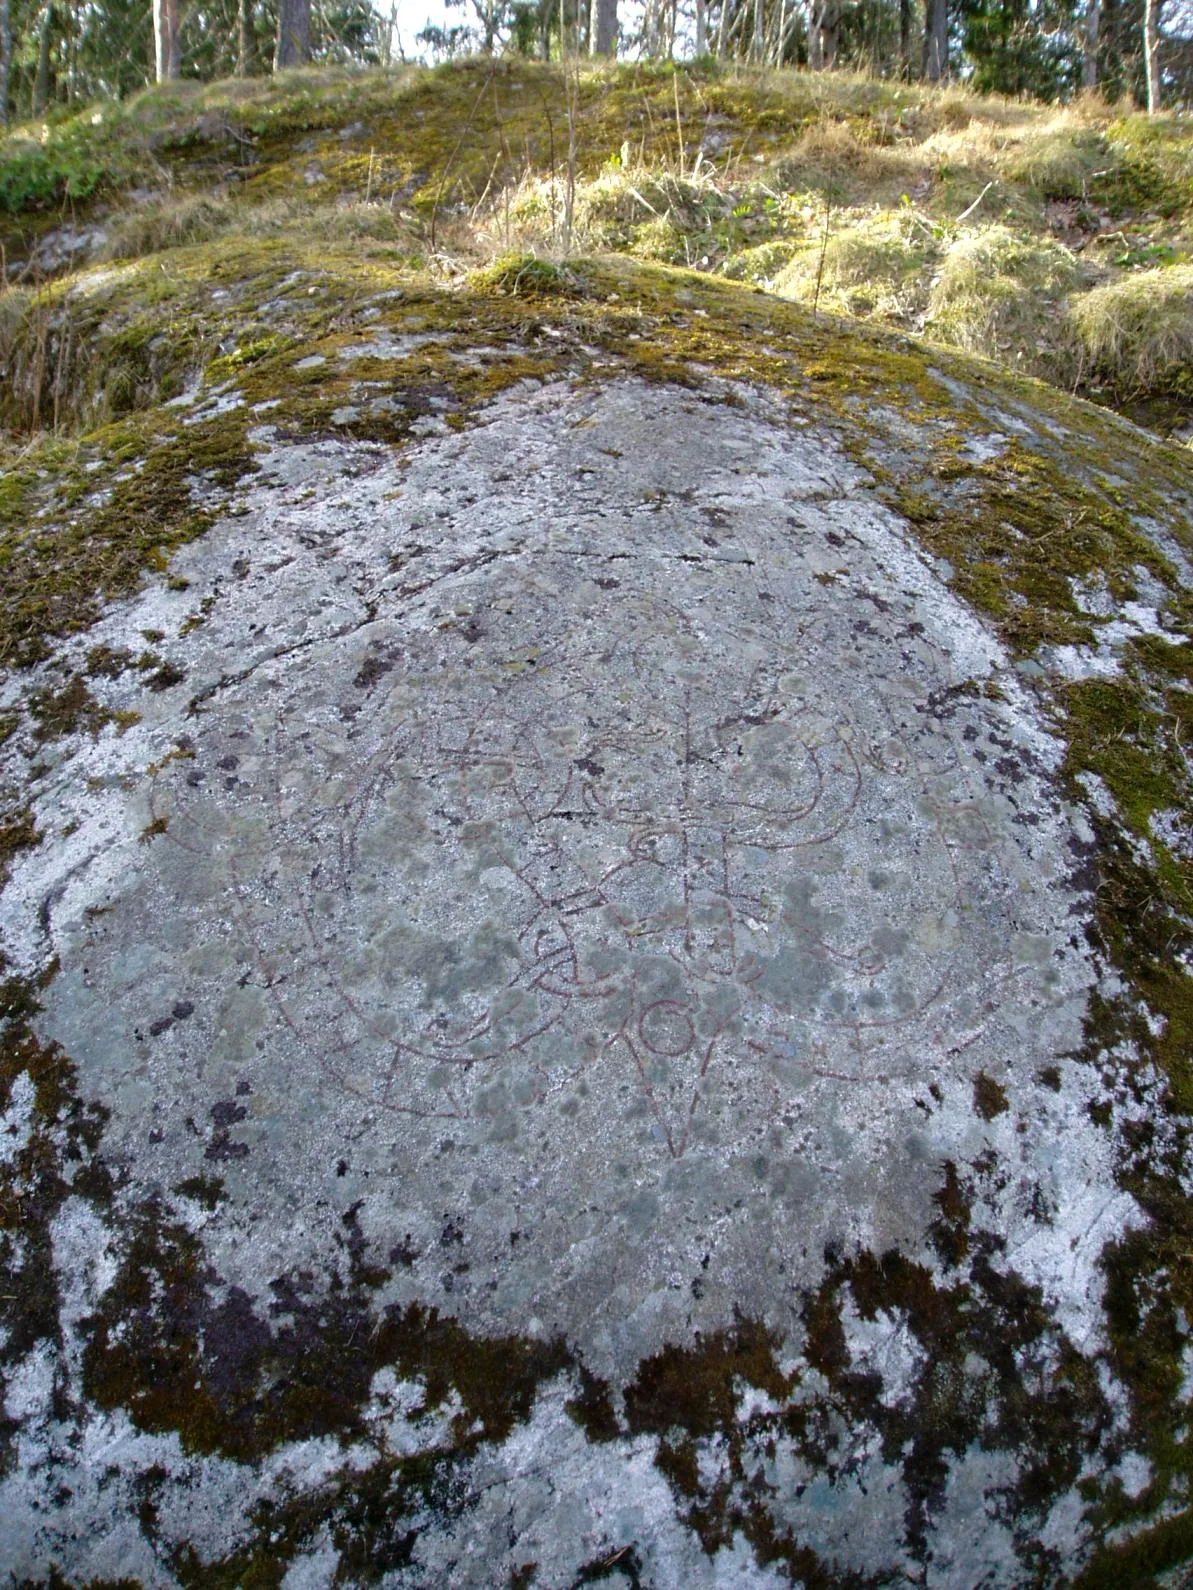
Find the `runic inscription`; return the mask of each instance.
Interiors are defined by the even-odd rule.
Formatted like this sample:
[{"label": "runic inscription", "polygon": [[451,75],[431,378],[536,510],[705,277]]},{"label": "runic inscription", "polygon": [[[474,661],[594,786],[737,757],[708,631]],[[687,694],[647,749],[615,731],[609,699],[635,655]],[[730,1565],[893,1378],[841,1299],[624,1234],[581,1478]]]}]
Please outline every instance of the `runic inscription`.
[{"label": "runic inscription", "polygon": [[799,637],[754,617],[731,662],[688,613],[658,605],[622,616],[623,636],[598,646],[579,631],[473,660],[467,635],[392,641],[369,654],[340,698],[308,700],[297,690],[265,721],[200,737],[198,767],[226,770],[218,800],[207,776],[173,772],[158,794],[170,841],[202,856],[227,855],[227,903],[281,1022],[335,1084],[373,1107],[410,1116],[501,1120],[582,1086],[639,1095],[662,1153],[681,1157],[700,1133],[703,1100],[720,1084],[750,1094],[753,1109],[779,1109],[792,1087],[822,1077],[855,1087],[913,1074],[924,1046],[981,1021],[1013,976],[1008,956],[975,956],[966,928],[993,882],[979,791],[934,721],[873,685],[844,699],[839,679],[818,669],[816,624]]}]

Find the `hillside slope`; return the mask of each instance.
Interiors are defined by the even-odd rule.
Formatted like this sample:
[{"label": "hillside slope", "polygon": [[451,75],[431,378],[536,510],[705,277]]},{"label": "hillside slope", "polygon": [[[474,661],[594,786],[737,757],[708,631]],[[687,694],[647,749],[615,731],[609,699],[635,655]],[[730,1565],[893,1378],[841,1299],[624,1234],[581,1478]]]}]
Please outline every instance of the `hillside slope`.
[{"label": "hillside slope", "polygon": [[[890,325],[997,360],[1113,406],[1169,435],[1189,430],[1193,336],[1193,126],[1177,117],[1149,118],[1090,101],[1067,111],[844,76],[628,66],[581,69],[570,92],[559,69],[524,60],[359,74],[307,72],[264,81],[174,85],[43,128],[19,129],[0,142],[0,231],[15,292],[0,307],[0,358],[12,382],[4,420],[19,427],[56,391],[60,409],[88,379],[70,367],[98,323],[119,338],[140,299],[91,263],[149,259],[164,250],[185,271],[203,267],[203,256],[227,262],[242,241],[347,241],[386,266],[451,274],[505,250],[534,248],[550,255],[615,251],[724,274],[818,308]],[[193,370],[201,338],[189,330],[169,362]],[[63,327],[78,315],[80,334],[68,340]]]}]

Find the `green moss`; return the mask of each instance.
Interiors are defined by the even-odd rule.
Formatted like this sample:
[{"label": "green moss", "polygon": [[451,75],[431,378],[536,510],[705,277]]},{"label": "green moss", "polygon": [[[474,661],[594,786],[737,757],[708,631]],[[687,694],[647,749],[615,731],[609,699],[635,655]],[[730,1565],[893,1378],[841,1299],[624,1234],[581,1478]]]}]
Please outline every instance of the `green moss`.
[{"label": "green moss", "polygon": [[[160,435],[148,422],[137,421],[105,438],[109,450],[108,487],[104,497],[71,516],[65,528],[51,518],[24,529],[0,530],[4,585],[9,595],[0,629],[0,658],[25,666],[49,656],[51,638],[79,631],[93,622],[103,602],[133,591],[145,569],[164,569],[170,551],[204,531],[214,519],[214,505],[255,467],[246,438],[245,418],[232,413]],[[67,701],[48,695],[41,709],[44,721],[60,725],[64,713],[75,726],[88,711],[81,679],[66,686]],[[205,503],[196,497],[195,482],[205,482],[210,496]],[[141,467],[128,468],[123,459],[140,456]],[[95,489],[103,480],[92,476],[88,483]]]},{"label": "green moss", "polygon": [[[180,310],[177,291],[170,293],[143,266],[46,284],[32,291],[15,289],[0,298],[0,354],[8,374],[0,399],[0,425],[15,432],[50,430],[57,432],[89,429],[175,395],[201,362],[204,348],[218,335],[203,297],[193,289],[184,312]],[[171,313],[160,312],[165,303],[171,304]]]},{"label": "green moss", "polygon": [[5,813],[0,819],[0,891],[8,881],[14,856],[20,851],[34,847],[39,844],[44,836],[36,827],[35,820],[30,809],[26,809]]},{"label": "green moss", "polygon": [[533,255],[501,255],[490,265],[470,275],[469,286],[474,292],[506,295],[528,298],[575,295],[576,283],[572,274],[549,261]]},{"label": "green moss", "polygon": [[49,686],[33,691],[28,698],[28,710],[35,721],[34,738],[40,744],[80,730],[96,735],[103,726],[113,720],[114,714],[94,699],[82,674],[74,673],[60,689],[56,690]]},{"label": "green moss", "polygon": [[63,200],[85,201],[103,186],[114,186],[134,176],[149,153],[130,138],[119,108],[114,105],[99,113],[89,111],[43,127],[35,137],[29,129],[16,128],[0,139],[0,210],[12,213],[61,204]]},{"label": "green moss", "polygon": [[1135,1590],[1147,1590],[1161,1583],[1156,1576],[1168,1570],[1186,1568],[1193,1553],[1193,1513],[1186,1511],[1175,1517],[1160,1522],[1135,1539],[1114,1547],[1102,1547],[1088,1566],[1074,1581],[1074,1590],[1117,1590],[1129,1584]]},{"label": "green moss", "polygon": [[1114,159],[1091,183],[1091,196],[1117,216],[1136,211],[1157,211],[1172,215],[1188,210],[1189,185],[1193,178],[1193,142],[1187,126],[1171,117],[1132,116],[1114,121],[1106,130],[1107,143]]},{"label": "green moss", "polygon": [[1148,699],[1138,685],[1128,681],[1095,679],[1067,685],[1063,697],[1071,733],[1068,763],[1069,769],[1094,771],[1104,778],[1129,829],[1142,837],[1149,833],[1149,821],[1154,812],[1184,804],[1188,794],[1181,764]]},{"label": "green moss", "polygon": [[207,383],[214,385],[234,377],[246,367],[284,351],[291,346],[289,339],[281,336],[264,336],[246,342],[229,354],[211,361],[206,367],[204,373]]},{"label": "green moss", "polygon": [[135,665],[133,655],[125,649],[113,649],[104,643],[90,648],[86,654],[85,667],[88,675],[115,679]]}]

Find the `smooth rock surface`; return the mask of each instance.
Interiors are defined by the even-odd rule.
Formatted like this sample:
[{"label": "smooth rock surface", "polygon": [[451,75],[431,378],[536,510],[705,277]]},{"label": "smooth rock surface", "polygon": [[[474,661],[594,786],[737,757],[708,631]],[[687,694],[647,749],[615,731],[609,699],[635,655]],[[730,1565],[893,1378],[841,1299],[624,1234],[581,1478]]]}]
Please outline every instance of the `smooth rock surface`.
[{"label": "smooth rock surface", "polygon": [[[290,525],[262,506],[179,561],[192,587],[207,588],[241,556],[251,567],[196,640],[187,679],[202,708],[176,721],[189,749],[138,790],[133,840],[72,869],[49,920],[60,968],[41,1028],[82,1061],[85,1087],[115,1105],[106,1145],[162,1185],[213,1163],[256,1234],[211,1254],[223,1279],[254,1293],[262,1271],[320,1262],[344,1209],[358,1202],[362,1231],[381,1247],[408,1240],[424,1254],[394,1293],[437,1301],[488,1332],[561,1331],[599,1375],[627,1382],[644,1356],[745,1313],[788,1329],[796,1299],[821,1277],[824,1245],[921,1248],[936,1211],[928,1169],[1006,1138],[1022,1207],[996,1209],[1081,1340],[1098,1248],[1125,1213],[1076,1081],[1057,1095],[1036,1072],[1079,1044],[1092,967],[1080,941],[1072,822],[1047,782],[1058,754],[988,638],[822,436],[789,433],[764,417],[628,385],[505,399],[466,437],[428,444],[350,503],[316,493]],[[973,1080],[984,1072],[1008,1095],[1009,1116],[989,1123],[973,1110]],[[223,671],[247,629],[266,654],[229,680]],[[1092,1230],[1063,1217],[1108,1202]],[[1007,699],[987,700],[979,686],[998,677]]]},{"label": "smooth rock surface", "polygon": [[[495,1585],[534,1562],[537,1586],[567,1586],[598,1564],[608,1583],[754,1585],[794,1582],[735,1526],[711,1539],[683,1496],[732,1495],[834,1575],[953,1587],[1024,1584],[1026,1539],[1042,1530],[1061,1572],[1086,1549],[1077,1491],[1066,1482],[1026,1530],[1002,1502],[1027,1470],[1022,1443],[1000,1433],[1001,1374],[1040,1374],[1104,1348],[1102,1252],[1144,1216],[1117,1181],[1109,1137],[1090,1115],[1099,1075],[1076,1061],[1093,992],[1115,986],[1089,945],[1088,823],[1059,793],[1060,745],[1017,669],[826,431],[793,425],[765,391],[704,394],[625,380],[515,388],[464,429],[396,453],[360,442],[292,443],[263,428],[261,468],[231,516],[173,559],[171,574],[88,632],[86,645],[131,646],[144,631],[174,634],[201,594],[214,600],[168,654],[181,673],[123,734],[81,740],[40,781],[38,823],[67,837],[22,856],[5,899],[8,950],[26,971],[57,957],[35,1030],[74,1059],[81,1096],[105,1105],[104,1152],[124,1201],[174,1198],[211,1295],[233,1320],[229,1357],[348,1262],[374,1313],[421,1304],[483,1337],[561,1344],[559,1365],[503,1435],[464,1442],[468,1402],[391,1368],[374,1372],[353,1433],[276,1443],[269,1457],[206,1454],[113,1408],[79,1415],[83,1448],[69,1452],[48,1362],[32,1354],[7,1407],[24,1422],[20,1460],[0,1483],[0,1566],[18,1578],[53,1558],[70,1572],[173,1584],[183,1546],[210,1562],[250,1536],[259,1514],[377,1462],[458,1453],[457,1489],[410,1510],[406,1548],[380,1575],[394,1585]],[[908,1312],[839,1287],[838,1355],[906,1446],[830,1409],[814,1307],[844,1253],[898,1254],[928,1286],[948,1287],[938,1234],[957,1166],[972,1176],[965,1240],[991,1239],[984,1286],[1018,1285],[1052,1323],[1014,1370],[972,1350],[957,1370],[990,1435],[946,1450],[926,1504],[904,1464],[934,1366]],[[728,1415],[692,1425],[683,1482],[657,1460],[671,1420],[651,1410],[647,1365],[747,1336],[760,1331],[774,1375],[733,1378]],[[76,1197],[55,1225],[54,1262],[77,1280],[76,1322],[104,1306],[118,1269],[102,1220]],[[286,1586],[356,1583],[329,1525],[287,1556]],[[617,1425],[598,1436],[570,1408],[583,1375],[604,1382]],[[14,1091],[2,1141],[14,1153],[33,1106]],[[129,1522],[152,1474],[157,1546]],[[76,1490],[66,1521],[43,1507],[61,1477]],[[193,1191],[219,1177],[218,1210]]]}]

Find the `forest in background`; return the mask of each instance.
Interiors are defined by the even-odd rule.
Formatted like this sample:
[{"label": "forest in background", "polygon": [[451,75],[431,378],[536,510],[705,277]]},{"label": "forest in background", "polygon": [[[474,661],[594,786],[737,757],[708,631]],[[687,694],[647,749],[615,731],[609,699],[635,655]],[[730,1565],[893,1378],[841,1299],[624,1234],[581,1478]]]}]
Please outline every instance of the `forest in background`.
[{"label": "forest in background", "polygon": [[[1057,102],[1096,88],[1108,100],[1129,97],[1150,109],[1193,104],[1193,0],[620,0],[590,0],[448,0],[449,24],[428,23],[415,42],[432,59],[458,58],[473,52],[558,60],[589,55],[645,60],[705,58],[816,70],[843,69],[906,81],[961,82],[977,91]],[[387,67],[401,60],[396,0],[185,0],[0,0],[0,119],[11,124],[134,93],[154,80],[262,76],[278,68],[309,63]]]}]

